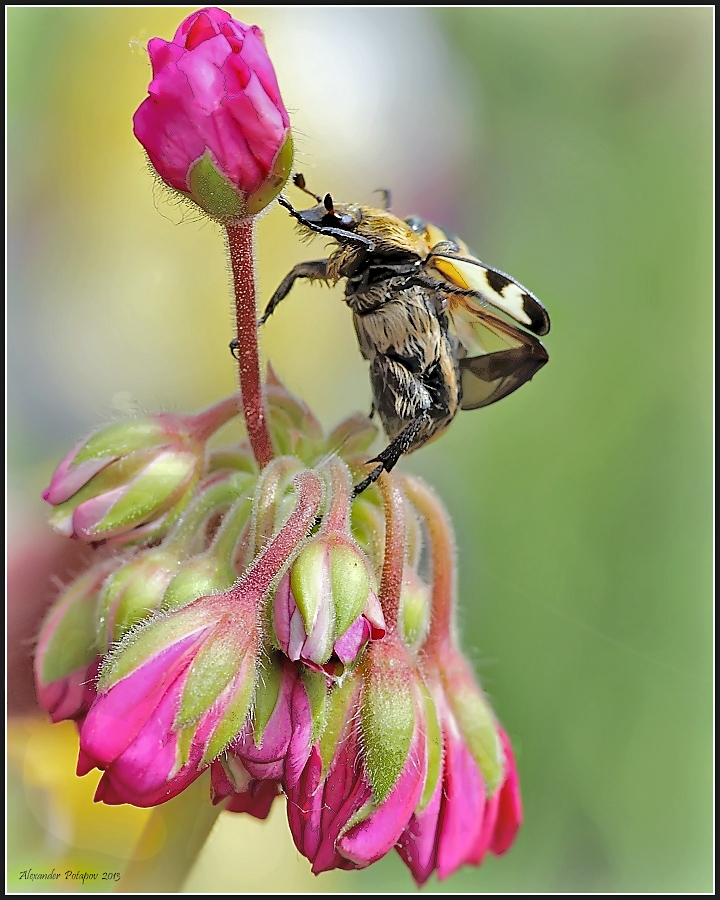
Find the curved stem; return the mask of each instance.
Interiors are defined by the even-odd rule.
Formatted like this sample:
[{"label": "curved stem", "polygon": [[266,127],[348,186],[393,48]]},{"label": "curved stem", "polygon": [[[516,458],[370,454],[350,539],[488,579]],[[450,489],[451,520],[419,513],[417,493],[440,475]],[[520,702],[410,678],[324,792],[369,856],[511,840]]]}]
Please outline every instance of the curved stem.
[{"label": "curved stem", "polygon": [[424,519],[430,540],[431,550],[433,582],[432,595],[432,615],[430,629],[425,646],[430,651],[438,649],[448,640],[454,640],[455,624],[455,548],[452,528],[448,515],[434,492],[417,479],[405,476],[403,480],[406,495]]},{"label": "curved stem", "polygon": [[386,623],[390,632],[396,629],[398,620],[405,554],[405,525],[402,493],[393,477],[383,472],[377,482],[383,495],[385,519],[385,545],[379,597]]},{"label": "curved stem", "polygon": [[259,365],[253,248],[253,219],[249,218],[237,224],[226,225],[226,229],[235,297],[240,387],[243,411],[250,443],[257,462],[263,468],[273,459],[274,454],[266,417]]}]

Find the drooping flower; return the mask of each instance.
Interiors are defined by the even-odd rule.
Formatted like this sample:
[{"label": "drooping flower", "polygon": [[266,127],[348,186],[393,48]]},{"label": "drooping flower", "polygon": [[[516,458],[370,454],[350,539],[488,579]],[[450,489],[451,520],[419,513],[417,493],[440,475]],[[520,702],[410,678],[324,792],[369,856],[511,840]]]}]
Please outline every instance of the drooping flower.
[{"label": "drooping flower", "polygon": [[[476,708],[472,720],[475,733],[468,735],[462,728],[453,712],[445,689],[441,686],[439,672],[429,674],[432,698],[438,717],[438,735],[434,738],[441,776],[427,786],[421,803],[410,820],[396,848],[418,884],[424,884],[434,871],[442,881],[463,865],[479,865],[488,851],[500,855],[511,845],[522,818],[516,767],[509,740],[494,720],[488,706],[482,711]],[[457,677],[457,670],[450,661],[449,671]],[[484,745],[481,753],[476,752],[479,744]]]},{"label": "drooping flower", "polygon": [[43,497],[56,508],[50,520],[52,527],[61,534],[91,543],[110,540],[125,542],[134,542],[157,535],[170,523],[190,499],[199,480],[205,463],[206,442],[213,433],[238,413],[237,399],[232,397],[195,416],[165,414],[117,423],[102,429],[75,447],[58,466]]},{"label": "drooping flower", "polygon": [[325,728],[313,749],[298,784],[287,790],[289,824],[298,850],[310,859],[315,873],[335,868],[362,868],[383,857],[398,841],[420,801],[427,775],[427,742],[424,689],[419,672],[397,629],[405,549],[405,528],[402,495],[387,475],[379,480],[385,504],[385,554],[379,593],[389,630],[382,639],[371,643],[356,665],[331,690],[327,699],[328,710]]},{"label": "drooping flower", "polygon": [[438,771],[428,781],[421,801],[397,845],[398,852],[410,869],[417,883],[422,885],[435,871],[440,879],[446,878],[462,866],[480,864],[488,851],[500,855],[511,846],[522,819],[518,777],[511,745],[457,645],[455,602],[454,541],[446,513],[433,493],[417,479],[405,477],[405,493],[424,520],[428,538],[433,579],[432,594],[432,616],[429,632],[420,652],[432,715],[428,716],[430,771]]},{"label": "drooping flower", "polygon": [[192,200],[212,216],[226,223],[256,214],[273,200],[287,180],[292,165],[293,149],[288,115],[282,102],[274,69],[266,50],[262,31],[256,26],[245,26],[223,10],[211,6],[192,13],[180,24],[171,42],[155,37],[147,44],[154,75],[148,89],[149,95],[134,115],[134,132],[161,178],[171,187]]}]

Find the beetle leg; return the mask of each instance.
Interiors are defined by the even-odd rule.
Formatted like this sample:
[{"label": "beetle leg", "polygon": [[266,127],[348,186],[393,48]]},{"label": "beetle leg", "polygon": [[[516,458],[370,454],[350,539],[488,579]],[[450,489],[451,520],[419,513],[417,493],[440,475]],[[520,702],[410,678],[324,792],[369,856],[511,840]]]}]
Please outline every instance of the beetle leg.
[{"label": "beetle leg", "polygon": [[413,444],[420,430],[430,419],[426,412],[411,422],[382,452],[367,462],[378,462],[379,464],[367,477],[353,488],[351,499],[356,497],[377,480],[383,471],[390,472],[400,458]]},{"label": "beetle leg", "polygon": [[287,295],[297,278],[308,278],[314,280],[331,280],[327,274],[327,258],[298,264],[288,273],[274,293],[257,325],[263,325],[279,304]]}]

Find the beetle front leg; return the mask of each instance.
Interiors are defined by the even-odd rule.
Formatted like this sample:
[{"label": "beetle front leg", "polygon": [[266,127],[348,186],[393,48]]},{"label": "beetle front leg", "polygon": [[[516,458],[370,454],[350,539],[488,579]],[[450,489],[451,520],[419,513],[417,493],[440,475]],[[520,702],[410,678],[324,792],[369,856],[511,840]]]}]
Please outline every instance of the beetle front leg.
[{"label": "beetle front leg", "polygon": [[[263,325],[281,301],[286,297],[297,278],[308,278],[312,280],[319,280],[330,281],[327,272],[327,259],[323,259],[299,264],[294,267],[283,280],[269,301],[262,316],[258,322],[258,326]],[[237,359],[238,339],[234,338],[229,345],[232,355]]]},{"label": "beetle front leg", "polygon": [[327,273],[327,258],[298,264],[288,273],[274,293],[267,305],[263,314],[258,323],[259,325],[263,325],[279,304],[288,294],[297,278],[308,278],[312,280],[321,280],[328,281],[332,280]]}]

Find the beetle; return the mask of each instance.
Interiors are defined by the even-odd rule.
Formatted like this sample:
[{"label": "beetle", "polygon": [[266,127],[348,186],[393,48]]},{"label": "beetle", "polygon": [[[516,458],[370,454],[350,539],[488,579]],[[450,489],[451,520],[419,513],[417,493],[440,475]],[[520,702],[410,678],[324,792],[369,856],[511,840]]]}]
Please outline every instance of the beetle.
[{"label": "beetle", "polygon": [[413,451],[442,433],[460,409],[478,409],[500,400],[531,379],[548,360],[547,350],[535,335],[546,335],[551,327],[548,313],[535,295],[510,276],[478,259],[460,239],[415,215],[402,220],[388,210],[352,204],[336,204],[329,193],[322,198],[307,190],[303,175],[295,175],[294,184],[314,198],[318,204],[300,212],[282,195],[277,199],[297,222],[301,232],[320,234],[335,240],[336,246],[327,258],[300,263],[287,274],[269,301],[259,323],[264,324],[299,278],[334,284],[345,278],[345,303],[350,307],[361,353],[369,363],[373,400],[372,413],[378,413],[390,444],[370,462],[378,465],[353,489],[355,497],[377,479],[383,470],[389,472],[403,454]]}]

